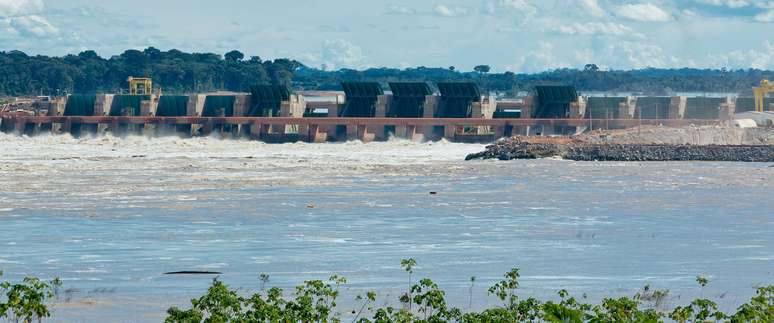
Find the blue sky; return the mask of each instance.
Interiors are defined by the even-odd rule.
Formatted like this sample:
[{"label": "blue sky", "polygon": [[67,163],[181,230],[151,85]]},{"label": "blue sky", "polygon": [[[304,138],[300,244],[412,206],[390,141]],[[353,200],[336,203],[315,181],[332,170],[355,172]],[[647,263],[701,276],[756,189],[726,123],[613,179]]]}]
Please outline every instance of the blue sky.
[{"label": "blue sky", "polygon": [[604,68],[624,69],[649,67],[774,68],[774,0],[654,0],[648,1],[568,0],[186,0],[0,0],[0,50],[18,49],[33,54],[60,55],[93,49],[103,56],[115,55],[126,49],[153,46],[164,50],[173,48],[188,51],[224,53],[232,49],[239,49],[249,56],[256,55],[266,59],[281,57],[295,58],[311,66],[329,69],[378,67],[439,66],[470,70],[476,64],[490,64],[495,71],[534,72],[561,67],[581,67],[587,63],[595,63]]}]

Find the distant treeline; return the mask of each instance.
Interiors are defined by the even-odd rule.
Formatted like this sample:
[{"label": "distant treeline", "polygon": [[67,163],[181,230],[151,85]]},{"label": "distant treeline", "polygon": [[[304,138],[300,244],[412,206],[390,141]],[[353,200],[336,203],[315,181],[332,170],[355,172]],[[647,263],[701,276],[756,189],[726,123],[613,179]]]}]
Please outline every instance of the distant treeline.
[{"label": "distant treeline", "polygon": [[295,61],[284,59],[265,61],[258,57],[245,58],[243,54],[237,51],[230,52],[223,56],[210,53],[185,53],[177,50],[161,51],[152,47],[144,50],[128,50],[121,54],[107,59],[100,57],[93,51],[85,51],[77,55],[68,55],[63,57],[29,56],[21,51],[0,52],[0,95],[55,95],[65,93],[82,93],[115,92],[127,88],[127,80],[128,76],[141,77],[152,77],[156,85],[161,86],[166,93],[180,93],[222,90],[245,91],[250,85],[259,83],[290,84],[295,70],[303,65]]},{"label": "distant treeline", "polygon": [[68,55],[63,57],[31,56],[19,51],[0,52],[0,95],[53,95],[71,93],[117,92],[126,87],[127,76],[150,77],[167,93],[185,93],[221,90],[246,91],[251,84],[288,84],[299,90],[338,90],[342,81],[374,81],[384,83],[395,81],[469,81],[478,83],[482,89],[511,95],[524,91],[530,91],[536,84],[570,84],[583,91],[638,92],[645,94],[665,95],[674,92],[732,92],[746,94],[762,79],[774,79],[774,71],[751,69],[743,70],[679,69],[603,70],[591,63],[580,69],[560,69],[535,74],[491,73],[488,65],[479,65],[469,72],[460,71],[453,66],[442,68],[417,67],[404,69],[384,68],[373,68],[361,71],[346,69],[327,71],[307,67],[298,61],[287,59],[263,60],[258,56],[248,57],[236,50],[222,55],[210,53],[186,53],[176,50],[162,51],[151,47],[144,50],[128,50],[121,54],[107,59],[100,57],[93,51],[85,51],[77,55]]}]

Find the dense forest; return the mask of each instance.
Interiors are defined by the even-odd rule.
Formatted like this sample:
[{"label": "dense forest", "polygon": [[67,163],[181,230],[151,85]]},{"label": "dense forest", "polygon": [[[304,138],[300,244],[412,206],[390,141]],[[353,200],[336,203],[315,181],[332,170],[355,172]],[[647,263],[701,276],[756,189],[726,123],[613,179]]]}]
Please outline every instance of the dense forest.
[{"label": "dense forest", "polygon": [[210,53],[185,53],[177,50],[161,51],[152,47],[144,50],[128,50],[121,54],[107,59],[100,57],[93,51],[85,51],[77,55],[68,55],[63,57],[29,56],[20,51],[0,52],[0,94],[9,95],[53,95],[66,93],[118,92],[121,88],[127,88],[126,81],[129,76],[140,77],[152,77],[155,83],[169,93],[197,92],[219,90],[242,91],[248,89],[250,85],[259,83],[290,84],[295,70],[299,69],[302,65],[295,61],[284,59],[265,61],[258,57],[245,58],[243,54],[237,51],[230,52],[223,56]]},{"label": "dense forest", "polygon": [[126,87],[127,76],[150,77],[167,93],[183,93],[221,90],[244,91],[252,84],[288,84],[299,90],[338,90],[342,81],[375,81],[384,83],[392,81],[470,81],[478,83],[483,89],[509,95],[531,90],[535,84],[570,84],[583,91],[638,92],[645,94],[668,94],[674,92],[734,92],[749,96],[752,87],[762,79],[774,79],[774,72],[754,69],[743,70],[679,69],[602,70],[594,64],[589,64],[580,69],[559,69],[536,74],[490,73],[490,67],[484,64],[476,66],[472,71],[461,71],[454,67],[438,68],[421,67],[404,69],[384,68],[373,68],[361,71],[346,69],[327,71],[306,67],[300,62],[288,59],[263,60],[258,56],[248,57],[236,50],[222,55],[210,53],[186,53],[176,50],[162,51],[152,47],[143,50],[127,50],[123,54],[104,59],[92,51],[85,51],[77,55],[68,55],[63,57],[31,56],[19,51],[0,52],[0,95],[12,96],[33,95],[59,95],[67,93],[117,92]]}]

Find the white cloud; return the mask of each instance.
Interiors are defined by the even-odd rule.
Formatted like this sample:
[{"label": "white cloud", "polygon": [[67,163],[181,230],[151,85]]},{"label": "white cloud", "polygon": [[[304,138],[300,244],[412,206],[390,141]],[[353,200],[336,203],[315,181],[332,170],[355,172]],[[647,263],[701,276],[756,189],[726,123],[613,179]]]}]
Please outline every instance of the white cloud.
[{"label": "white cloud", "polygon": [[[516,71],[534,72],[563,67],[581,67],[588,62],[619,69],[637,68],[650,66],[679,67],[683,66],[744,68],[772,66],[772,52],[759,45],[772,38],[765,30],[774,23],[774,0],[452,0],[412,1],[402,0],[344,1],[360,11],[375,6],[381,15],[360,15],[348,20],[349,33],[333,35],[321,33],[314,29],[318,26],[324,31],[344,32],[348,29],[330,23],[330,18],[336,14],[335,8],[319,5],[299,6],[291,1],[281,1],[271,5],[278,10],[293,10],[298,19],[310,22],[303,27],[264,11],[254,20],[240,20],[224,11],[216,3],[184,8],[174,14],[156,11],[126,10],[116,2],[101,0],[56,1],[52,0],[0,0],[0,50],[18,49],[33,54],[62,55],[93,48],[105,57],[119,53],[127,48],[151,45],[167,49],[176,47],[182,50],[224,52],[225,47],[233,47],[265,58],[294,57],[311,66],[325,65],[330,69],[367,67],[371,66],[472,65],[483,58],[469,48],[489,48],[488,52],[509,53],[513,55],[488,55],[485,62],[500,70],[509,65]],[[183,22],[203,12],[212,12],[214,28],[188,26]],[[396,31],[402,34],[410,51],[403,51],[382,40],[394,36]],[[258,2],[245,3],[245,10],[261,7]],[[460,34],[467,35],[463,41],[453,42]],[[144,5],[153,0],[132,0]],[[239,26],[231,25],[230,21],[239,21]],[[441,19],[431,17],[459,17]]]},{"label": "white cloud", "polygon": [[511,9],[520,10],[529,10],[535,7],[528,1],[526,0],[500,0],[500,5],[507,8]]},{"label": "white cloud", "polygon": [[535,73],[553,69],[570,67],[570,65],[561,61],[561,60],[554,55],[555,47],[554,45],[548,42],[541,41],[536,49],[520,59],[516,66],[508,66],[507,69],[512,70],[516,72]]},{"label": "white cloud", "polygon": [[719,55],[709,55],[709,59],[715,67],[741,68],[774,69],[774,43],[766,40],[762,50],[757,50],[753,49],[747,50],[735,50],[728,53]]},{"label": "white cloud", "polygon": [[453,6],[442,5],[438,5],[434,7],[434,13],[439,16],[444,17],[454,17],[465,16],[470,12],[466,8]]},{"label": "white cloud", "polygon": [[42,0],[0,0],[0,17],[9,17],[26,15],[39,12],[43,9],[43,4]]},{"label": "white cloud", "polygon": [[490,22],[498,24],[495,31],[499,33],[504,32],[524,31],[530,25],[538,25],[539,23],[535,21],[539,10],[537,6],[531,2],[536,0],[498,0],[494,1],[485,2],[481,12],[486,15],[492,16]]},{"label": "white cloud", "polygon": [[598,2],[598,0],[580,0],[580,3],[585,10],[590,14],[597,17],[601,17],[605,15],[605,10],[601,8]]},{"label": "white cloud", "polygon": [[749,5],[749,4],[747,1],[743,0],[727,0],[726,3],[727,6],[732,8],[736,8],[745,7]]},{"label": "white cloud", "polygon": [[731,8],[743,8],[751,6],[762,9],[774,9],[774,1],[770,0],[694,0],[695,2],[714,6],[721,6]]},{"label": "white cloud", "polygon": [[745,7],[750,5],[749,1],[743,0],[694,0],[697,2],[710,5],[717,6],[723,6],[731,8],[740,8]]},{"label": "white cloud", "polygon": [[594,52],[591,48],[580,48],[582,49],[577,49],[573,51],[575,61],[580,63],[581,64],[586,65],[584,64],[592,63],[599,60],[597,58]]},{"label": "white cloud", "polygon": [[336,39],[334,40],[327,40],[323,42],[322,47],[319,53],[308,53],[300,56],[299,58],[302,62],[314,66],[318,66],[328,70],[335,70],[343,68],[355,68],[357,69],[369,67],[366,63],[366,58],[361,48],[343,39]]},{"label": "white cloud", "polygon": [[387,14],[400,15],[413,15],[417,13],[415,9],[406,6],[400,5],[392,4],[387,7]]},{"label": "white cloud", "polygon": [[29,37],[44,38],[59,33],[58,29],[44,17],[37,14],[43,9],[44,5],[41,0],[0,0],[0,30],[3,31],[5,38],[12,37]]},{"label": "white cloud", "polygon": [[642,3],[638,4],[628,4],[617,7],[615,12],[618,16],[633,20],[647,22],[664,22],[672,20],[672,16],[666,11],[651,3]]},{"label": "white cloud", "polygon": [[770,23],[774,22],[774,9],[771,9],[767,11],[759,14],[754,17],[755,21],[766,23]]},{"label": "white cloud", "polygon": [[610,22],[593,22],[583,23],[575,22],[573,23],[560,25],[555,27],[555,31],[565,34],[574,35],[595,35],[600,34],[620,36],[628,35],[632,35],[637,37],[644,38],[644,35],[637,33],[632,29],[624,25]]},{"label": "white cloud", "polygon": [[754,6],[757,8],[766,9],[774,9],[774,1],[768,0],[758,0],[754,2]]},{"label": "white cloud", "polygon": [[612,43],[595,54],[599,58],[603,58],[605,62],[601,65],[607,65],[613,68],[621,69],[622,68],[633,68],[638,69],[650,67],[659,68],[674,66],[679,66],[678,59],[667,56],[662,48],[656,45],[640,42],[622,41]]},{"label": "white cloud", "polygon": [[681,11],[683,17],[690,18],[696,17],[697,16],[697,12],[694,10],[689,9],[685,9]]},{"label": "white cloud", "polygon": [[8,38],[17,36],[18,32],[13,28],[12,28],[10,23],[12,19],[8,18],[0,18],[0,40]]},{"label": "white cloud", "polygon": [[25,36],[37,37],[42,38],[56,34],[60,31],[47,20],[43,17],[35,15],[28,15],[26,16],[22,16],[10,18],[10,26],[17,31],[20,35]]},{"label": "white cloud", "polygon": [[517,13],[521,16],[531,16],[538,12],[538,8],[529,0],[499,0],[496,2],[486,2],[484,11],[488,14],[495,15],[501,13]]}]

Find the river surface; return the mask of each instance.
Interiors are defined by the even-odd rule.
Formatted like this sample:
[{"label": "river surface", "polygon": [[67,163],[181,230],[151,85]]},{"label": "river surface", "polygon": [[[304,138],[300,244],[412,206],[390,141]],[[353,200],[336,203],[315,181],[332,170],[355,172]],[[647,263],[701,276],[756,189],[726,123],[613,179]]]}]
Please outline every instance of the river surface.
[{"label": "river surface", "polygon": [[[397,140],[382,143],[298,144],[270,145],[257,142],[203,138],[188,139],[135,137],[74,139],[68,136],[21,137],[0,134],[0,269],[5,271],[3,279],[16,281],[25,276],[61,277],[65,284],[53,309],[53,322],[140,322],[163,322],[165,309],[173,305],[187,306],[190,298],[204,293],[213,276],[169,276],[165,272],[189,270],[221,272],[220,279],[248,294],[260,288],[259,273],[270,274],[269,286],[289,288],[307,279],[324,279],[335,273],[348,278],[345,299],[371,289],[379,290],[380,304],[394,304],[408,281],[398,262],[411,256],[419,262],[414,277],[431,277],[444,289],[453,305],[467,309],[470,276],[478,277],[473,288],[474,308],[497,304],[485,289],[511,267],[522,268],[520,295],[552,299],[560,288],[596,301],[605,296],[631,296],[646,284],[670,291],[670,305],[701,295],[718,299],[723,309],[732,310],[752,296],[755,286],[774,283],[774,169],[769,164],[688,162],[650,163],[577,162],[560,160],[496,161],[463,161],[466,154],[483,150],[483,145],[414,142]],[[702,291],[695,282],[696,275],[707,275],[712,282]]]}]

